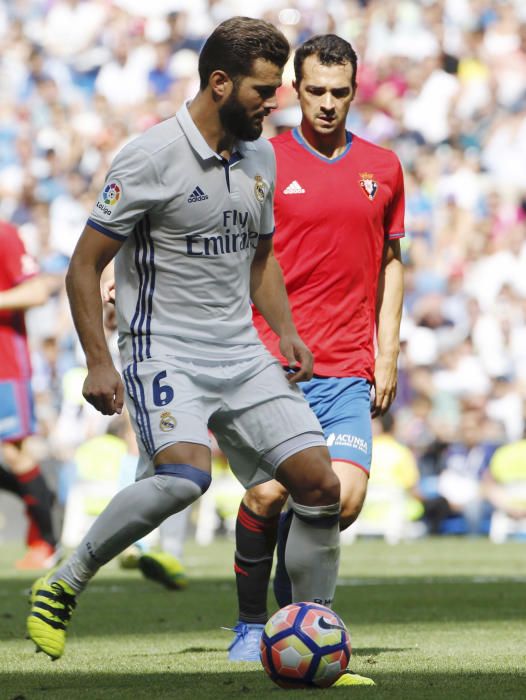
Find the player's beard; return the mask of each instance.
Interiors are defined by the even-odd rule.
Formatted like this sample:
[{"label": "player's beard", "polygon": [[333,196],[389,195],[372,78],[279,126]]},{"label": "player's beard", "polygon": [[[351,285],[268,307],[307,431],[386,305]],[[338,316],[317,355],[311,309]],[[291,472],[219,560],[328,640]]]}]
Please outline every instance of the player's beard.
[{"label": "player's beard", "polygon": [[251,141],[258,139],[261,135],[263,126],[262,120],[248,117],[246,110],[238,100],[237,88],[232,93],[228,99],[219,110],[219,116],[224,129],[238,140]]}]

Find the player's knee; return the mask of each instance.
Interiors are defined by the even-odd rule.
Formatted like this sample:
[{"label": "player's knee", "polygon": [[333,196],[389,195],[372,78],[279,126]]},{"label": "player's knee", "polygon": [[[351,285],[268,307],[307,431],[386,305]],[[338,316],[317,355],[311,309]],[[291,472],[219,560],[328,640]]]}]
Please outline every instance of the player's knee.
[{"label": "player's knee", "polygon": [[244,504],[254,513],[262,517],[271,517],[279,514],[288,496],[288,491],[278,482],[273,480],[247,490],[243,498]]},{"label": "player's knee", "polygon": [[294,501],[308,506],[323,505],[328,505],[338,502],[340,497],[340,480],[332,468],[330,457],[326,448],[319,447],[300,452],[287,459],[280,467],[277,473],[277,477],[283,485],[287,487]]},{"label": "player's knee", "polygon": [[336,474],[330,468],[323,471],[320,482],[320,504],[332,504],[338,502],[340,499],[340,482]]},{"label": "player's knee", "polygon": [[310,473],[309,477],[303,481],[299,481],[291,491],[291,495],[296,502],[306,505],[328,505],[336,503],[340,500],[340,483],[338,477],[332,470],[329,463],[327,467],[320,468]]},{"label": "player's knee", "polygon": [[[197,500],[207,489],[210,483],[210,475],[197,469],[191,473],[178,474],[169,472],[159,473],[152,477],[155,486],[159,493],[161,498],[165,501],[164,508],[170,511],[173,505],[173,512],[177,512]],[[165,466],[172,466],[183,467],[188,465],[162,465]]]}]

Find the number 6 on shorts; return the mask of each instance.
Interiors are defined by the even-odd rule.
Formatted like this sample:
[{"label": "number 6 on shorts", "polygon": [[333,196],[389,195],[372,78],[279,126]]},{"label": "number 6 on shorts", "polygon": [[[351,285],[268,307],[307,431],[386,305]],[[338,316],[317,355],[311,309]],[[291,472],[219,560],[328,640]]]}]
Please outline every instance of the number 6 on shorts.
[{"label": "number 6 on shorts", "polygon": [[167,371],[163,371],[154,376],[152,387],[153,389],[153,400],[155,405],[159,407],[167,405],[173,400],[174,392],[171,386],[167,384],[161,384],[161,382],[167,375]]}]

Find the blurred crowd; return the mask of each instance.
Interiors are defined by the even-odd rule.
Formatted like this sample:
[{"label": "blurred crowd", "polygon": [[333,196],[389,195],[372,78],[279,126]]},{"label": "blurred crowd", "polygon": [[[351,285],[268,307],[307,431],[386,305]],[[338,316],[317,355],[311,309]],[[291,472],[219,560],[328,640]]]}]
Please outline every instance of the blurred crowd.
[{"label": "blurred crowd", "polygon": [[[348,128],[358,135],[396,151],[405,167],[407,237],[402,241],[406,275],[406,295],[402,331],[399,392],[394,409],[394,439],[409,448],[417,463],[421,499],[445,498],[453,511],[463,514],[473,532],[481,529],[484,499],[489,501],[483,478],[496,448],[502,445],[525,445],[526,361],[526,4],[523,0],[259,0],[253,3],[229,0],[0,0],[0,217],[17,225],[28,250],[47,273],[62,275],[114,154],[140,131],[169,116],[198,91],[197,56],[204,38],[218,22],[238,13],[261,17],[278,25],[294,47],[313,34],[335,32],[350,41],[359,55],[358,92],[350,112]],[[41,459],[66,465],[82,441],[106,431],[107,421],[82,401],[83,362],[63,291],[28,314],[39,430],[33,444]],[[300,123],[292,79],[292,65],[286,67],[278,108],[266,122],[266,137]],[[526,467],[519,461],[514,480],[526,482]],[[526,498],[518,513],[526,516]]]}]

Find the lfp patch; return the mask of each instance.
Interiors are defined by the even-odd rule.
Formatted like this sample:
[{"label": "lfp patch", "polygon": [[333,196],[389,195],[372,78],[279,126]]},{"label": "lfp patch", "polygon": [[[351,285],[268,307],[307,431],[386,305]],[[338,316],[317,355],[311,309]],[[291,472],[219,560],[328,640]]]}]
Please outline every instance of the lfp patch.
[{"label": "lfp patch", "polygon": [[378,183],[376,182],[372,173],[361,173],[360,176],[359,185],[366,196],[371,202],[375,197],[378,190]]},{"label": "lfp patch", "polygon": [[113,206],[119,201],[121,194],[122,189],[119,183],[115,181],[112,181],[105,186],[102,195],[103,200],[104,204],[109,206]]}]

